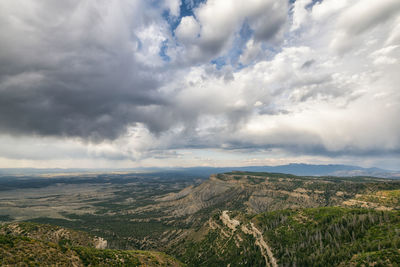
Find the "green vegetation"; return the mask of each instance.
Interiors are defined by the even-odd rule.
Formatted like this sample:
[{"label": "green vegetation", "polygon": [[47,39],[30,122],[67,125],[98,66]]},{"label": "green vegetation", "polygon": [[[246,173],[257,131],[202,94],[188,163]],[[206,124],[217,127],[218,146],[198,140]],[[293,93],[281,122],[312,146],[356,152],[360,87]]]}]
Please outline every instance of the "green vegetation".
[{"label": "green vegetation", "polygon": [[378,191],[371,194],[365,194],[358,197],[355,199],[358,200],[380,204],[385,206],[390,207],[397,209],[400,209],[400,190],[385,190],[383,191]]},{"label": "green vegetation", "polygon": [[16,266],[14,265],[23,266],[41,266],[45,265],[48,266],[58,264],[61,266],[65,266],[72,265],[81,266],[79,258],[75,257],[75,253],[71,250],[64,251],[57,245],[53,243],[36,240],[24,237],[5,235],[0,235],[0,263],[2,266],[9,265]]},{"label": "green vegetation", "polygon": [[[166,254],[158,252],[125,250],[99,249],[94,248],[94,239],[87,234],[54,226],[31,223],[21,223],[17,224],[4,225],[0,229],[0,262],[1,266],[8,265],[49,266],[53,265],[62,266],[182,266],[181,263]],[[88,246],[76,245],[76,244],[88,243]],[[48,239],[52,239],[59,242],[52,242]],[[66,235],[71,239],[65,239]],[[35,236],[35,238],[30,237]]]},{"label": "green vegetation", "polygon": [[[146,238],[155,239],[159,237],[164,231],[176,229],[175,227],[166,224],[155,220],[141,221],[131,221],[136,218],[135,215],[101,215],[85,214],[81,215],[69,214],[64,214],[68,219],[37,218],[30,221],[45,224],[49,223],[87,232],[104,237],[109,243],[109,248],[128,249],[134,249],[138,248],[142,249],[143,244],[139,241]],[[154,248],[153,244],[147,244],[145,249]]]},{"label": "green vegetation", "polygon": [[383,266],[400,266],[400,252],[398,249],[394,249],[390,248],[391,249],[382,249],[378,251],[369,252],[361,253],[356,255],[349,261],[341,264],[341,266]]},{"label": "green vegetation", "polygon": [[400,232],[400,212],[377,211],[368,209],[354,209],[335,207],[309,209],[275,211],[258,215],[254,219],[257,225],[263,232],[280,264],[286,266],[295,264],[301,266],[332,266],[352,261],[362,262],[367,260],[372,263],[384,249],[391,255],[384,258],[394,264],[399,264]]},{"label": "green vegetation", "polygon": [[115,250],[107,249],[101,250],[92,248],[84,247],[74,247],[73,249],[79,256],[85,266],[183,266],[181,264],[171,257],[163,253],[155,252],[141,251],[125,250]]},{"label": "green vegetation", "polygon": [[[226,175],[231,175],[246,176],[257,176],[265,178],[265,177],[276,178],[297,178],[301,176],[298,176],[290,174],[277,173],[263,172],[251,172],[233,171],[235,172],[230,172],[222,174],[221,175],[221,176]],[[220,178],[219,176],[218,178]]]},{"label": "green vegetation", "polygon": [[226,266],[230,263],[230,266],[261,266],[265,265],[265,261],[260,252],[259,246],[255,245],[255,241],[253,237],[248,235],[244,236],[243,241],[239,241],[232,237],[227,237],[223,235],[218,231],[210,231],[205,237],[204,239],[198,242],[191,241],[185,244],[186,248],[185,254],[180,258],[189,266]]}]

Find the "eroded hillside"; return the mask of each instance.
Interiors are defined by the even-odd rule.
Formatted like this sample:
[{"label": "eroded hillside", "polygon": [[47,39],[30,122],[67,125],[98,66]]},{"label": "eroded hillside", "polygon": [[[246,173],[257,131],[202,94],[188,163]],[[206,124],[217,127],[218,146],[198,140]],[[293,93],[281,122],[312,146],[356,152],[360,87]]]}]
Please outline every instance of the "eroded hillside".
[{"label": "eroded hillside", "polygon": [[[195,187],[189,187],[178,193],[172,193],[158,199],[159,204],[145,207],[137,211],[161,208],[176,217],[193,214],[203,209],[213,207],[222,209],[239,210],[252,214],[269,211],[291,208],[297,208],[342,205],[350,205],[348,201],[373,194],[383,190],[400,189],[400,182],[375,178],[349,178],[327,177],[304,177],[284,174],[260,173],[233,172],[231,173],[213,175],[205,182]],[[381,202],[382,206],[392,209],[396,207],[397,202]],[[370,202],[374,201],[370,197]]]}]

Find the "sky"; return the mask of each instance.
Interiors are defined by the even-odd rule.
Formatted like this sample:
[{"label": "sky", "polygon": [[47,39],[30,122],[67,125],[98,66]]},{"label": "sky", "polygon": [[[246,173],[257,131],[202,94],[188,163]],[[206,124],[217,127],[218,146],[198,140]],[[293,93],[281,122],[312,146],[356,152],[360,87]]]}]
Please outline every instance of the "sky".
[{"label": "sky", "polygon": [[77,168],[107,168],[272,165],[295,163],[329,164],[336,163],[400,170],[400,0],[109,0],[14,0],[0,2],[0,167]]}]

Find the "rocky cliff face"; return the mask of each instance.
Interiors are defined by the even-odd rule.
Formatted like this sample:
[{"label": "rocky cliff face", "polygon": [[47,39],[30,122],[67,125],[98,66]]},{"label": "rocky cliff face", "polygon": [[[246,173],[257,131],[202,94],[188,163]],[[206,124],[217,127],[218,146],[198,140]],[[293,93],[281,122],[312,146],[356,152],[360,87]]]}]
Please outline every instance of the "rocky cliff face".
[{"label": "rocky cliff face", "polygon": [[213,207],[217,208],[234,210],[238,209],[252,214],[269,211],[291,208],[308,208],[324,206],[341,205],[346,201],[353,199],[361,192],[366,192],[375,188],[377,183],[385,186],[385,182],[380,179],[362,178],[358,180],[350,180],[345,178],[313,177],[300,177],[292,175],[279,174],[234,172],[225,174],[211,175],[209,179],[203,183],[195,187],[189,187],[177,193],[168,195],[158,199],[159,204],[147,207],[149,209],[161,207],[169,213],[175,216],[183,216],[193,214],[205,208]]}]

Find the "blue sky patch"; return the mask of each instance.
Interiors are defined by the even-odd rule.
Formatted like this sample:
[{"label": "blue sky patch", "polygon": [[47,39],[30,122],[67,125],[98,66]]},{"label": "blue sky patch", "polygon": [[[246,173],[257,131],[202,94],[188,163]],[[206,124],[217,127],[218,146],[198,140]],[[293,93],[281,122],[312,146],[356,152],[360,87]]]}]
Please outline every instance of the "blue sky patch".
[{"label": "blue sky patch", "polygon": [[161,46],[160,49],[159,54],[162,59],[166,62],[170,62],[171,58],[167,55],[168,47],[168,41],[167,39],[163,41]]},{"label": "blue sky patch", "polygon": [[188,16],[193,16],[195,17],[193,10],[198,7],[201,3],[205,3],[207,1],[205,0],[182,0],[180,8],[180,13],[179,17],[177,17],[171,16],[169,10],[165,10],[162,15],[165,20],[167,21],[170,26],[171,31],[173,36],[175,30],[178,26],[179,25],[182,18]]}]

